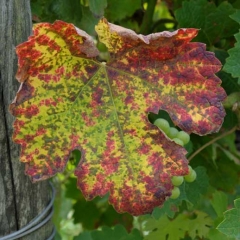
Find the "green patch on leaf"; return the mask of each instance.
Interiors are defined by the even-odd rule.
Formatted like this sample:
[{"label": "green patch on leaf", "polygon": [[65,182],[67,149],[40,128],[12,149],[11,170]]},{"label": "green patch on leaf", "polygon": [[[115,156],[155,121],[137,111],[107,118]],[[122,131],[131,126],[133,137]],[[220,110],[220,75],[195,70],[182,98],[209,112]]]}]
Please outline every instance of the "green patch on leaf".
[{"label": "green patch on leaf", "polygon": [[82,13],[82,17],[81,21],[77,26],[83,30],[85,31],[92,36],[96,35],[96,33],[94,29],[94,26],[98,23],[99,19],[100,18],[95,17],[93,13],[90,11],[88,7],[82,6],[82,10],[81,8]]},{"label": "green patch on leaf", "polygon": [[142,1],[140,0],[128,1],[130,0],[120,0],[122,1],[116,0],[108,0],[107,3],[108,1],[107,7],[105,11],[105,16],[113,21],[118,21],[124,19],[124,18],[132,16],[136,10],[141,9],[142,9]]},{"label": "green patch on leaf", "polygon": [[73,24],[78,25],[81,21],[83,16],[82,15],[82,6],[79,0],[63,0],[59,1],[55,1],[53,5],[52,3],[52,9],[61,19],[62,20],[68,22],[73,22]]},{"label": "green patch on leaf", "polygon": [[[200,164],[204,166],[207,170],[207,174],[209,178],[209,184],[218,190],[219,190],[227,192],[230,192],[234,191],[236,187],[239,183],[239,176],[240,166],[235,163],[234,161],[230,160],[228,156],[225,154],[226,153],[219,148],[218,147],[218,151],[213,151],[216,147],[217,146],[213,145],[212,146],[207,149],[207,148],[198,155],[192,160],[196,164]],[[209,138],[208,141],[210,140]]]},{"label": "green patch on leaf", "polygon": [[9,109],[16,118],[14,125],[15,131],[13,137],[14,141],[22,146],[21,161],[26,163],[26,172],[34,182],[46,179],[64,170],[72,150],[81,150],[81,159],[75,171],[78,186],[87,200],[91,200],[97,196],[103,196],[109,192],[109,201],[118,212],[128,212],[134,215],[150,213],[154,207],[162,205],[173,189],[171,181],[172,176],[182,176],[188,173],[188,163],[185,149],[167,138],[160,130],[149,122],[147,116],[149,112],[157,113],[161,109],[166,111],[175,125],[189,133],[193,132],[200,135],[216,132],[221,128],[225,112],[221,103],[226,95],[220,86],[221,80],[214,74],[222,68],[220,63],[211,52],[206,52],[204,44],[190,42],[197,34],[197,29],[180,29],[174,32],[166,32],[151,34],[147,36],[139,35],[128,29],[109,23],[103,18],[96,27],[99,38],[108,48],[111,58],[107,63],[102,63],[97,60],[99,53],[91,37],[73,25],[58,21],[53,24],[43,23],[34,26],[34,35],[26,42],[18,46],[19,66],[17,77],[21,85],[16,97]]},{"label": "green patch on leaf", "polygon": [[113,239],[120,240],[143,240],[143,237],[142,237],[140,232],[136,229],[133,229],[131,233],[127,233],[126,229],[122,226],[121,225],[117,225],[113,228],[105,227],[105,226],[100,229],[102,230],[97,230],[89,232],[85,232],[74,238],[74,240],[105,240],[109,239],[109,240]]},{"label": "green patch on leaf", "polygon": [[73,216],[74,220],[74,223],[81,223],[84,229],[88,229],[89,230],[93,229],[97,227],[99,223],[99,219],[101,215],[101,213],[99,209],[96,205],[94,201],[86,201],[82,196],[73,206],[74,212]]},{"label": "green patch on leaf", "polygon": [[36,2],[30,1],[31,7],[32,16],[33,15],[39,16],[43,13],[43,9],[40,2]]},{"label": "green patch on leaf", "polygon": [[238,84],[238,80],[237,78],[233,78],[229,73],[222,71],[221,70],[218,74],[218,76],[222,81],[222,86],[225,90],[228,95],[234,92],[240,92],[240,85]]},{"label": "green patch on leaf", "polygon": [[[180,27],[192,27],[201,29],[198,36],[194,41],[201,41],[211,45],[217,42],[221,39],[229,37],[236,33],[238,28],[237,24],[228,16],[232,14],[236,11],[231,4],[226,1],[222,2],[217,8],[214,3],[206,0],[192,0],[190,1],[184,1],[180,9],[176,10],[175,15]],[[216,20],[221,18],[221,21]]]},{"label": "green patch on leaf", "polygon": [[146,223],[144,230],[146,231],[150,231],[148,235],[143,240],[173,240],[180,239],[184,238],[186,234],[190,236],[192,240],[197,238],[196,237],[202,238],[206,238],[210,229],[213,223],[212,219],[205,213],[198,211],[191,214],[183,214],[185,213],[179,214],[175,219],[169,220],[168,216],[162,216],[159,220],[153,219],[149,219]]},{"label": "green patch on leaf", "polygon": [[[236,39],[237,43],[236,41],[235,46],[228,51],[229,55],[230,56],[226,59],[226,63],[224,66],[223,70],[231,74],[233,78],[237,78],[238,80],[239,85],[240,83],[240,64],[239,60],[240,56],[240,32],[238,32],[238,33],[234,35]],[[239,23],[237,24],[240,24],[240,10],[237,10],[235,13],[230,16],[233,19]],[[238,26],[239,29],[239,25]]]},{"label": "green patch on leaf", "polygon": [[226,194],[223,192],[219,191],[215,191],[213,194],[213,196],[211,200],[211,203],[218,217],[221,218],[223,216],[223,212],[227,209],[228,202],[228,198]]},{"label": "green patch on leaf", "polygon": [[235,239],[240,239],[240,228],[239,224],[240,220],[240,199],[236,199],[234,202],[235,208],[228,210],[225,212],[224,213],[224,217],[225,219],[218,225],[217,229],[224,234]]},{"label": "green patch on leaf", "polygon": [[107,0],[100,0],[102,1],[96,0],[89,0],[89,6],[90,10],[94,13],[93,14],[99,17],[102,17],[104,14],[104,10],[107,6]]}]

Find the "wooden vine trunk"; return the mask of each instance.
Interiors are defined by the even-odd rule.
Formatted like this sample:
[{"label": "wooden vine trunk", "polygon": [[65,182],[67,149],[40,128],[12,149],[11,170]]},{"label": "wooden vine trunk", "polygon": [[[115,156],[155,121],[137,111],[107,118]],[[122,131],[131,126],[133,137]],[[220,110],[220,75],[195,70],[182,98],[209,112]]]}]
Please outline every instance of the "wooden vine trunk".
[{"label": "wooden vine trunk", "polygon": [[[19,146],[13,143],[11,138],[13,130],[12,126],[14,119],[8,112],[8,107],[15,95],[19,87],[19,83],[15,80],[15,75],[17,68],[17,58],[15,52],[15,46],[26,40],[31,33],[31,23],[30,0],[0,0],[0,237],[20,229],[26,225],[44,209],[50,200],[50,195],[49,186],[47,182],[32,184],[28,177],[24,173],[24,165],[19,162]],[[50,236],[53,228],[52,222],[48,222],[43,227],[31,234],[21,238],[24,240],[43,240]]]}]

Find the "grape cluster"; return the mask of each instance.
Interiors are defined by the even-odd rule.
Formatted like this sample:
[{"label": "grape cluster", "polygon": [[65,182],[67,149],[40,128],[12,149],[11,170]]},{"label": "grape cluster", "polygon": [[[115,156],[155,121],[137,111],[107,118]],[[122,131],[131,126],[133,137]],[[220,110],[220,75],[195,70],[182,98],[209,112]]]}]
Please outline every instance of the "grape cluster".
[{"label": "grape cluster", "polygon": [[190,137],[188,133],[184,131],[177,131],[179,130],[173,127],[170,127],[168,121],[162,118],[159,118],[154,121],[154,125],[155,125],[161,130],[173,141],[177,144],[183,146],[187,144],[190,140]]},{"label": "grape cluster", "polygon": [[171,194],[170,198],[175,199],[179,197],[180,193],[180,189],[177,187],[179,186],[183,183],[184,179],[186,182],[192,182],[196,179],[197,175],[195,171],[195,169],[194,171],[190,165],[188,166],[189,172],[190,173],[184,176],[173,176],[171,180],[173,185],[174,185],[174,187],[172,191],[172,196]]},{"label": "grape cluster", "polygon": [[[168,121],[162,118],[159,118],[154,121],[154,125],[156,125],[159,129],[165,133],[165,135],[177,144],[183,146],[187,144],[190,140],[190,137],[188,133],[184,131],[179,131],[174,127],[170,127]],[[191,166],[188,166],[189,172],[190,173],[184,176],[173,176],[171,180],[174,187],[172,191],[172,196],[171,194],[170,198],[174,199],[178,198],[180,194],[180,190],[178,186],[179,186],[183,183],[184,179],[186,182],[193,182],[196,178],[196,173],[192,168]]]}]

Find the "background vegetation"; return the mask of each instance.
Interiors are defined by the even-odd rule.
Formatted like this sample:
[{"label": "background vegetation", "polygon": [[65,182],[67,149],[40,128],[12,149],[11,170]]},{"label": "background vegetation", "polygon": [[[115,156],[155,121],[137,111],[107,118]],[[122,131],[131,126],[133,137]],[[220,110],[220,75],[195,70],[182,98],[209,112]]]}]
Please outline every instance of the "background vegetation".
[{"label": "background vegetation", "polygon": [[[223,125],[219,133],[202,137],[191,134],[191,141],[187,146],[189,163],[197,173],[197,180],[192,183],[184,183],[181,187],[181,194],[179,198],[174,200],[167,200],[162,208],[156,208],[151,215],[146,215],[138,217],[134,217],[128,214],[118,214],[108,203],[108,196],[97,198],[90,202],[85,201],[80,191],[76,188],[76,180],[72,173],[80,158],[80,152],[74,152],[65,172],[59,175],[53,179],[57,192],[54,221],[58,232],[55,239],[94,240],[114,239],[119,240],[145,240],[166,239],[171,240],[182,239],[186,240],[197,239],[223,240],[228,239],[239,239],[240,231],[234,224],[240,219],[237,199],[240,195],[239,177],[240,169],[240,155],[236,147],[239,143],[236,139],[236,130],[239,124],[239,114],[240,88],[239,84],[240,70],[239,62],[240,56],[240,45],[237,40],[239,29],[240,16],[239,12],[240,6],[240,1],[227,1],[217,0],[213,1],[201,0],[182,1],[176,0],[158,1],[153,0],[31,0],[33,23],[44,22],[53,22],[57,19],[72,23],[94,37],[103,59],[107,59],[108,55],[105,46],[99,43],[94,28],[100,18],[104,16],[111,22],[134,30],[138,33],[147,34],[166,30],[171,31],[181,27],[191,27],[200,29],[199,35],[193,40],[206,43],[208,51],[213,51],[225,67],[218,74],[222,81],[222,85],[229,96],[224,104],[227,114]],[[224,218],[223,214],[227,209],[231,209],[226,214],[228,220],[223,222]]]}]

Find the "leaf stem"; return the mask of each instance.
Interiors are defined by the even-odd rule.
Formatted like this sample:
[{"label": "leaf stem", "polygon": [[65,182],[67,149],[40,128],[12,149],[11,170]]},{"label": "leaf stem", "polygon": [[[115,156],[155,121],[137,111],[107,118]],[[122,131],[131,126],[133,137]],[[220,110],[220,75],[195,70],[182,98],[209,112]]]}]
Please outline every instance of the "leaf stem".
[{"label": "leaf stem", "polygon": [[237,126],[234,126],[233,128],[226,132],[225,132],[217,137],[208,142],[201,147],[192,154],[188,159],[190,161],[198,154],[204,149],[218,140],[232,133],[237,130]]},{"label": "leaf stem", "polygon": [[151,29],[153,17],[155,7],[157,0],[149,0],[148,3],[148,5],[145,13],[143,19],[140,29],[140,33],[145,34],[149,34],[149,33]]}]

